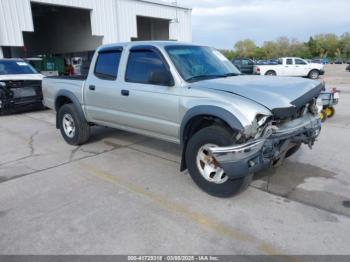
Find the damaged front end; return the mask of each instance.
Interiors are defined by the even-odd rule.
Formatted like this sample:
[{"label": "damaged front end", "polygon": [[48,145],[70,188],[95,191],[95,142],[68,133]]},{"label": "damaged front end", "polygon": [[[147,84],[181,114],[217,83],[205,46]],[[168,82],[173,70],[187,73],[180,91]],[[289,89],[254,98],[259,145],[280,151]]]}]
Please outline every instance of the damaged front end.
[{"label": "damaged front end", "polygon": [[254,138],[241,144],[227,147],[211,147],[208,150],[225,171],[226,175],[232,179],[239,178],[266,168],[282,163],[284,159],[294,153],[299,148],[301,144],[306,144],[311,148],[319,135],[321,131],[321,123],[317,108],[316,101],[313,102],[303,107],[298,116],[288,117],[284,119],[277,119],[273,117],[265,122],[267,123],[258,130]]},{"label": "damaged front end", "polygon": [[41,80],[15,80],[11,81],[0,81],[0,113],[5,114],[27,110],[42,108],[43,107],[42,100],[43,102],[43,97],[41,84]]}]

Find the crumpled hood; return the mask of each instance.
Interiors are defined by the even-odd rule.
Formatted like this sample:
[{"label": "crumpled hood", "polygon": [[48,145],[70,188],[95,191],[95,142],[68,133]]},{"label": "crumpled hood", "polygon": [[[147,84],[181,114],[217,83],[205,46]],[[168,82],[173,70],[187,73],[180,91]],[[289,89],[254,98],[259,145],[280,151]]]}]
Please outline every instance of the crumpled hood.
[{"label": "crumpled hood", "polygon": [[221,78],[196,82],[191,84],[191,88],[208,89],[232,93],[252,100],[264,106],[272,111],[272,110],[280,108],[301,107],[314,98],[318,97],[324,85],[317,81],[302,78],[282,77],[260,76],[237,76],[235,77]]},{"label": "crumpled hood", "polygon": [[3,81],[8,81],[29,80],[42,80],[44,76],[45,75],[39,74],[17,74],[13,75],[0,75],[0,82]]}]

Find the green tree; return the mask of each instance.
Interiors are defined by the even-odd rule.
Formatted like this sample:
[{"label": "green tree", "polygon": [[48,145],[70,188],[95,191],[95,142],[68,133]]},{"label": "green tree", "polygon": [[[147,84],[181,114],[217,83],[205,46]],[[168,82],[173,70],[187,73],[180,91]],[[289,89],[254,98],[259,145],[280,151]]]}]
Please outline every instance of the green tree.
[{"label": "green tree", "polygon": [[273,58],[277,58],[279,55],[277,48],[277,44],[273,41],[265,41],[262,48],[264,49],[265,57],[266,58],[268,59]]},{"label": "green tree", "polygon": [[237,56],[243,57],[247,57],[251,58],[254,56],[254,52],[257,46],[256,45],[254,41],[249,39],[245,39],[237,42],[234,47],[235,47],[235,52]]},{"label": "green tree", "polygon": [[238,56],[243,57],[248,57],[258,59],[268,59],[289,56],[294,56],[306,58],[322,57],[339,58],[350,58],[350,33],[348,32],[343,34],[339,37],[334,34],[319,34],[311,37],[307,43],[300,42],[296,39],[291,39],[287,37],[280,37],[273,41],[267,41],[260,47],[257,46],[253,40],[247,39],[239,41],[235,44],[235,52],[229,50],[225,50],[225,53],[229,58]]},{"label": "green tree", "polygon": [[340,38],[339,45],[341,51],[345,59],[346,58],[350,58],[350,33],[348,32],[343,34],[342,34]]},{"label": "green tree", "polygon": [[290,54],[290,42],[289,38],[285,37],[281,37],[276,40],[277,57],[282,57],[289,56]]},{"label": "green tree", "polygon": [[232,50],[227,50],[223,49],[225,50],[220,50],[221,53],[227,58],[231,61],[232,59],[236,57],[236,55],[234,51]]},{"label": "green tree", "polygon": [[321,47],[320,42],[312,37],[311,36],[307,44],[309,51],[313,57],[317,57],[320,56],[321,52]]},{"label": "green tree", "polygon": [[317,41],[320,47],[320,55],[332,57],[332,58],[335,57],[335,54],[337,50],[339,47],[339,40],[337,35],[333,34],[319,34],[314,37],[315,41]]},{"label": "green tree", "polygon": [[254,53],[253,58],[259,60],[264,59],[266,58],[266,54],[264,48],[258,47],[256,47],[254,51]]}]

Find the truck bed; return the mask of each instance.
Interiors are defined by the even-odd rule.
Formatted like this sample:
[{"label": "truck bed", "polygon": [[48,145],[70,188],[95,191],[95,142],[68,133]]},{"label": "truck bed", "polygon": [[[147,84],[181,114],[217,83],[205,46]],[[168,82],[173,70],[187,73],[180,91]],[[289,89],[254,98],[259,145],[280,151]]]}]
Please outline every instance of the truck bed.
[{"label": "truck bed", "polygon": [[56,77],[45,77],[43,80],[44,105],[49,108],[54,109],[55,107],[55,99],[62,91],[71,93],[78,99],[80,104],[83,104],[83,89],[87,76],[58,76],[60,77],[54,76]]}]

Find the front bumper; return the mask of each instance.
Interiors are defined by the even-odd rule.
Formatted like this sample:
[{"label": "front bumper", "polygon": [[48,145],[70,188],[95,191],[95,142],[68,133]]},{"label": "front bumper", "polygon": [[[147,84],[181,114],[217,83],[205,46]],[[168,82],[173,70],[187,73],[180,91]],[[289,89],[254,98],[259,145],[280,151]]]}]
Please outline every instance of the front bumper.
[{"label": "front bumper", "polygon": [[16,112],[22,112],[22,111],[35,109],[44,107],[42,102],[43,96],[41,86],[41,81],[22,80],[20,81],[7,81],[1,82],[0,89],[0,114],[4,114]]},{"label": "front bumper", "polygon": [[309,115],[289,122],[272,131],[269,136],[240,145],[236,145],[227,147],[222,147],[210,148],[208,149],[216,160],[225,171],[228,176],[233,179],[243,177],[261,170],[283,161],[289,150],[303,143],[312,146],[319,135],[321,130],[321,122],[319,118]]}]

